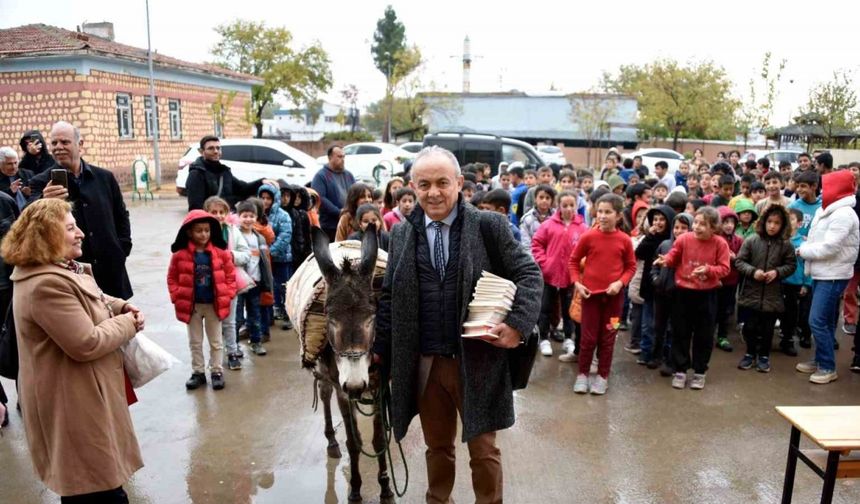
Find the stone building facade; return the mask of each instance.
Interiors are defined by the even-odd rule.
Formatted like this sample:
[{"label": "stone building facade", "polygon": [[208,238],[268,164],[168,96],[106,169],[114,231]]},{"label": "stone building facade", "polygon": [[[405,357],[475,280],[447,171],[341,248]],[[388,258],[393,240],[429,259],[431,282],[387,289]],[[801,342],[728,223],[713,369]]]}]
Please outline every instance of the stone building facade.
[{"label": "stone building facade", "polygon": [[[141,157],[147,160],[154,175],[149,81],[145,50],[119,44],[111,40],[43,25],[30,25],[0,31],[0,145],[11,145],[20,151],[18,144],[22,132],[38,128],[47,138],[51,125],[63,119],[80,127],[83,142],[83,157],[90,162],[113,171],[121,184],[130,183],[132,162]],[[173,182],[178,166],[178,162],[191,145],[208,133],[228,137],[248,137],[252,131],[244,119],[252,85],[260,82],[255,77],[228,71],[214,66],[184,62],[158,54],[154,59],[154,82],[161,165],[162,184]]]}]

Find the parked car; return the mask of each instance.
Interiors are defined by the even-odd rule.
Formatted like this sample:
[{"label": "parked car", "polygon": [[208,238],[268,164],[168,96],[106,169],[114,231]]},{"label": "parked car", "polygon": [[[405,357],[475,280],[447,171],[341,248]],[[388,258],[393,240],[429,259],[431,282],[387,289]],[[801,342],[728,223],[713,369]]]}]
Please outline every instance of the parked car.
[{"label": "parked car", "polygon": [[535,148],[538,154],[546,165],[552,164],[563,165],[567,163],[564,153],[561,148],[553,145],[540,145]]},{"label": "parked car", "polygon": [[[345,158],[345,168],[353,174],[357,181],[368,183],[375,186],[384,186],[394,174],[404,171],[403,164],[406,161],[415,157],[414,153],[405,150],[393,144],[377,142],[361,142],[347,145],[343,147]],[[327,163],[327,155],[316,158],[321,165]]]},{"label": "parked car", "polygon": [[407,142],[400,145],[400,148],[409,152],[416,154],[423,148],[423,142]]},{"label": "parked car", "polygon": [[[280,140],[239,138],[241,139],[221,139],[222,163],[230,167],[232,174],[238,179],[249,182],[263,178],[282,179],[293,185],[305,185],[312,179],[320,166],[314,158]],[[176,181],[177,192],[181,195],[185,195],[185,184],[188,174],[188,166],[199,157],[198,144],[192,144],[180,160]]]},{"label": "parked car", "polygon": [[798,156],[803,152],[799,150],[752,150],[745,153],[741,158],[742,163],[747,159],[747,155],[752,154],[755,156],[756,160],[766,157],[770,160],[771,167],[777,168],[780,162],[785,161],[789,161],[792,165],[792,169],[796,169],[799,165],[798,160]]},{"label": "parked car", "polygon": [[641,156],[643,165],[647,166],[649,170],[649,174],[654,174],[654,165],[659,161],[665,161],[668,165],[668,173],[673,174],[675,173],[683,160],[685,159],[683,155],[671,149],[651,148],[645,148],[633,152],[621,154],[623,159],[632,159],[636,156]]},{"label": "parked car", "polygon": [[499,164],[503,161],[509,163],[517,161],[522,162],[525,168],[536,169],[545,164],[533,146],[529,144],[518,140],[486,134],[470,133],[451,133],[442,132],[425,135],[423,143],[425,147],[435,145],[442,147],[454,153],[461,165],[476,162],[481,162],[489,164],[493,175],[497,174]]}]

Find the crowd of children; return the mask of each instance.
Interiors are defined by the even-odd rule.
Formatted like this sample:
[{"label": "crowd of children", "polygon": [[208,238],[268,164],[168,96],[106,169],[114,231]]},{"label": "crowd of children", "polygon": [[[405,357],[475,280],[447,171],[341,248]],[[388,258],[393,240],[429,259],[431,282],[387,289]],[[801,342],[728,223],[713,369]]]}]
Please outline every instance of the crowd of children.
[{"label": "crowd of children", "polygon": [[[610,151],[601,170],[574,170],[572,166],[527,169],[519,162],[501,164],[494,178],[488,165],[476,162],[463,167],[462,199],[467,204],[508,216],[512,234],[528,249],[543,272],[545,284],[538,327],[540,353],[552,357],[554,340],[561,343],[560,361],[579,363],[573,392],[601,395],[608,390],[614,344],[619,331],[630,331],[625,350],[637,355],[637,363],[670,377],[673,388],[703,389],[713,348],[733,352],[732,335],[737,327],[745,347],[737,368],[770,372],[772,335],[779,328],[779,352],[796,357],[795,337],[802,348],[816,347],[814,361],[796,364],[815,383],[829,383],[837,378],[833,353],[839,299],[846,294],[844,334],[856,335],[857,307],[856,291],[860,278],[860,232],[856,192],[860,162],[834,172],[829,154],[821,154],[813,168],[811,155],[803,154],[797,171],[785,163],[772,170],[768,158],[742,162],[736,150],[709,166],[701,154],[672,172],[662,160],[649,170],[638,157],[621,162],[618,152]],[[236,337],[248,334],[252,353],[263,356],[270,326],[279,318],[290,328],[284,309],[284,284],[310,252],[310,228],[318,223],[316,196],[303,187],[262,184],[256,197],[239,203],[232,215],[227,202],[216,197],[207,200],[204,214],[189,214],[174,247],[169,283],[179,319],[188,323],[194,373],[186,385],[190,390],[204,384],[201,326],[203,320],[213,356],[210,365],[214,389],[225,386],[219,355],[223,341],[228,369],[240,369],[243,356]],[[418,202],[407,175],[392,178],[382,191],[358,182],[349,188],[337,228],[337,240],[360,239],[369,224],[376,225],[381,249],[388,250],[388,231],[407,220]],[[184,306],[180,292],[193,292],[194,306]],[[850,371],[860,372],[860,357],[855,355]],[[845,272],[847,260],[857,265]]]},{"label": "crowd of children", "polygon": [[[810,382],[824,384],[837,379],[835,364],[827,344],[839,346],[834,337],[839,301],[832,291],[846,291],[844,334],[856,337],[856,293],[844,290],[849,278],[855,278],[848,290],[856,290],[860,274],[847,272],[816,278],[803,261],[839,261],[806,239],[816,216],[828,215],[827,204],[848,205],[860,216],[856,194],[860,162],[834,170],[828,152],[816,158],[804,153],[796,170],[787,162],[772,170],[768,158],[745,160],[735,150],[710,166],[700,154],[671,173],[666,162],[658,162],[651,171],[638,158],[621,161],[617,152],[610,151],[600,171],[574,170],[572,166],[529,170],[517,163],[502,166],[486,191],[469,192],[471,203],[483,209],[509,214],[513,233],[531,252],[544,274],[545,287],[539,324],[540,350],[545,357],[553,355],[552,339],[562,343],[560,361],[579,363],[574,392],[604,394],[608,387],[614,341],[619,330],[629,330],[630,341],[624,349],[637,355],[637,363],[672,377],[673,388],[703,389],[713,348],[733,352],[732,335],[736,327],[745,347],[737,368],[770,372],[773,334],[778,330],[778,351],[796,358],[796,338],[802,348],[811,348],[816,320],[829,341],[815,336],[815,361],[797,363],[796,370],[811,374]],[[818,242],[831,243],[838,235],[841,263],[857,257],[860,238],[856,217],[853,224],[824,231]],[[815,284],[820,287],[829,302],[817,311],[812,309]],[[857,347],[850,371],[860,372],[860,351]],[[821,176],[844,169],[841,181]],[[836,194],[827,202],[828,182]],[[827,308],[835,316],[823,317]]]}]

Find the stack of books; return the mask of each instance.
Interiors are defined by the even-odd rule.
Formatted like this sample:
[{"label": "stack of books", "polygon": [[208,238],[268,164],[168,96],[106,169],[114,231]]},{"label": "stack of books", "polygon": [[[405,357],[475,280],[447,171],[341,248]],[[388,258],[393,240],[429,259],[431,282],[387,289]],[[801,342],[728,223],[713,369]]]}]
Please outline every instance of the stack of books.
[{"label": "stack of books", "polygon": [[479,339],[490,341],[498,339],[497,335],[491,334],[490,330],[497,324],[504,322],[513,304],[516,292],[516,285],[510,281],[486,271],[482,271],[482,275],[476,285],[473,298],[468,308],[468,317],[463,326],[462,338]]}]

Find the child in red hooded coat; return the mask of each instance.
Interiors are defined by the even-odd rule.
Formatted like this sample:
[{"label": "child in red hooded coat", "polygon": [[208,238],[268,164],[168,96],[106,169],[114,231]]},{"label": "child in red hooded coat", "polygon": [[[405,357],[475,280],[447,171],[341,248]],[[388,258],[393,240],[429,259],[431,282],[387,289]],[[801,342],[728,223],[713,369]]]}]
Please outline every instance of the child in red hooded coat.
[{"label": "child in red hooded coat", "polygon": [[235,268],[218,222],[212,215],[203,210],[192,210],[185,218],[174,242],[171,247],[172,254],[167,277],[168,287],[171,301],[174,305],[177,319],[187,324],[191,350],[193,375],[186,383],[186,389],[191,390],[206,384],[205,363],[202,346],[204,330],[210,346],[210,369],[213,389],[219,390],[224,388],[222,361],[223,357],[221,321],[229,316],[232,298],[236,296]]}]

